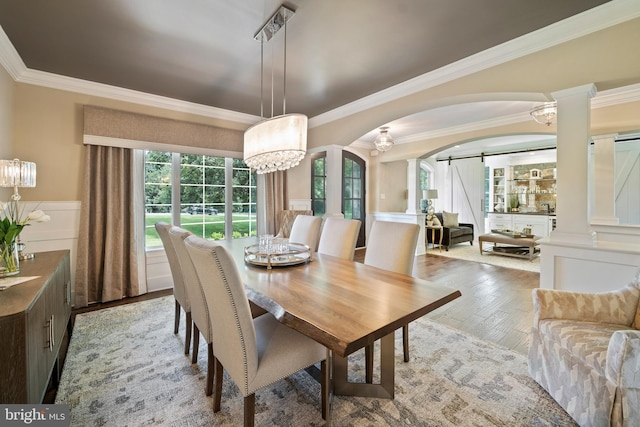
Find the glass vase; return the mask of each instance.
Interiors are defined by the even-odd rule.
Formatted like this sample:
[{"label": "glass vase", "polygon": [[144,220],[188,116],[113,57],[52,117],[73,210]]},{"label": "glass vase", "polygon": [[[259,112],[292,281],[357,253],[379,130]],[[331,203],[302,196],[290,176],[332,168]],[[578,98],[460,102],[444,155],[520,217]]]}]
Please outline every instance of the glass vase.
[{"label": "glass vase", "polygon": [[19,259],[18,248],[16,242],[12,241],[13,242],[0,242],[0,277],[4,277],[19,274],[20,270],[19,265]]}]

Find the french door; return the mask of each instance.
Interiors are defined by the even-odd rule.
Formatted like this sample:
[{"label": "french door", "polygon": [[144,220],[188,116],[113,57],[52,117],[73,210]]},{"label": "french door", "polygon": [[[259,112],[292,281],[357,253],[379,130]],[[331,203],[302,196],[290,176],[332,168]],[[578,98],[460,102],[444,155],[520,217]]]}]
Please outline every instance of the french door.
[{"label": "french door", "polygon": [[342,151],[342,211],[346,219],[356,219],[361,221],[361,225],[356,247],[365,247],[365,210],[365,163],[363,159],[347,151]]}]

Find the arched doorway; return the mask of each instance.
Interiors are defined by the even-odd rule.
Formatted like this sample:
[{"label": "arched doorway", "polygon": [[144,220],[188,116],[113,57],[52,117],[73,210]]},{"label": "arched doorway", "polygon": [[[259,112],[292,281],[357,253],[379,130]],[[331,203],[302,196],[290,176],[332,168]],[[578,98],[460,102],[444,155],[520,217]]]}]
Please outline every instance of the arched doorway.
[{"label": "arched doorway", "polygon": [[362,222],[357,242],[356,247],[361,247],[365,246],[365,228],[366,221],[365,215],[366,209],[365,188],[366,165],[364,160],[352,153],[343,150],[342,161],[342,211],[346,219],[356,219]]}]

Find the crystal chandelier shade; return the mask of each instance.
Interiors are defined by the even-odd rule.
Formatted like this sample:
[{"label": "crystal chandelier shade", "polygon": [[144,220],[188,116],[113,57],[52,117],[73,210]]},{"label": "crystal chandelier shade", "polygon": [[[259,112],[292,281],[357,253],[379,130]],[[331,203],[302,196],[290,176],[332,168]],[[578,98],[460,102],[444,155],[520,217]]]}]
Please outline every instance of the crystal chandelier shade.
[{"label": "crystal chandelier shade", "polygon": [[391,149],[394,145],[394,140],[388,132],[389,127],[380,127],[380,133],[375,140],[374,144],[377,150],[381,152],[385,152]]},{"label": "crystal chandelier shade", "polygon": [[308,118],[301,114],[287,114],[268,119],[253,126],[245,132],[245,142],[244,157],[245,163],[259,174],[274,172],[278,170],[285,170],[298,165],[304,157],[306,152]]},{"label": "crystal chandelier shade", "polygon": [[536,107],[530,110],[530,114],[536,122],[549,126],[555,121],[557,114],[557,106],[556,102],[549,102]]}]

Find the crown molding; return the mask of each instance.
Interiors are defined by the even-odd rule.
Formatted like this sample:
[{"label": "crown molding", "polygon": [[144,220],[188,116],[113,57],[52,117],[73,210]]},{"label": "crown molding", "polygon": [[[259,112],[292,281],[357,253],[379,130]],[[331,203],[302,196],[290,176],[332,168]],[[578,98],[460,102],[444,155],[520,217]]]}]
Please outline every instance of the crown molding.
[{"label": "crown molding", "polygon": [[18,80],[19,76],[27,70],[26,66],[12,44],[1,26],[0,27],[0,63],[13,79],[14,81]]},{"label": "crown molding", "polygon": [[0,63],[13,79],[17,82],[88,95],[176,111],[252,125],[259,121],[260,117],[228,110],[151,94],[119,87],[75,78],[36,70],[28,69],[0,25]]},{"label": "crown molding", "polygon": [[398,99],[466,76],[537,52],[633,19],[640,16],[637,0],[615,0],[566,19],[473,55],[401,83],[309,119],[309,127],[319,126],[333,121]]}]

